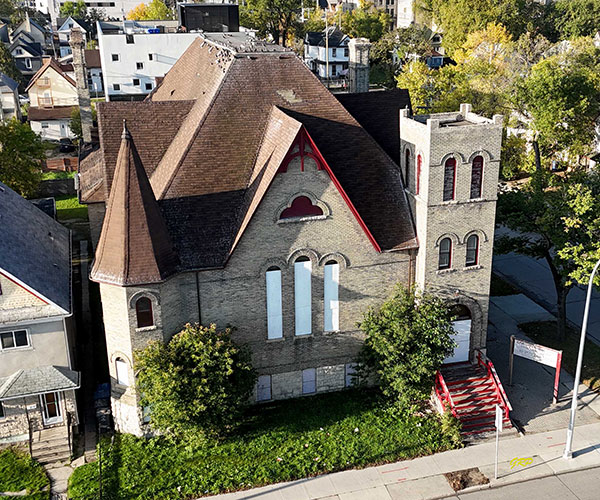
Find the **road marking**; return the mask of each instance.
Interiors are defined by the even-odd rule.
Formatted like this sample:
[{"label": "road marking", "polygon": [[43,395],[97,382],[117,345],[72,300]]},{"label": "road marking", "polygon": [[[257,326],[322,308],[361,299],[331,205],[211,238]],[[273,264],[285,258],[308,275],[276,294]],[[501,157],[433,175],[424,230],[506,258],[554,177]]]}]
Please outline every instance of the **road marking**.
[{"label": "road marking", "polygon": [[383,474],[393,472],[401,471],[406,470],[409,468],[408,466],[406,467],[394,469],[383,471],[380,472]]},{"label": "road marking", "polygon": [[547,446],[550,448],[551,447],[561,446],[566,444],[564,441],[563,443],[559,443]]}]

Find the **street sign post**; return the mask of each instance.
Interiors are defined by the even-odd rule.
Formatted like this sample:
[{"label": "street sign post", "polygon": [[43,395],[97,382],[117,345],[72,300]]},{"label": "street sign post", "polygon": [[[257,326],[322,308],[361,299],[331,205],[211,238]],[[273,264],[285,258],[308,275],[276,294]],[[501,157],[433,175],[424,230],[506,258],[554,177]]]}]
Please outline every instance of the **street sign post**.
[{"label": "street sign post", "polygon": [[503,429],[503,411],[500,405],[496,405],[495,423],[496,431],[496,444],[495,467],[495,479],[498,480],[498,458],[499,438],[499,434]]},{"label": "street sign post", "polygon": [[535,361],[545,365],[556,368],[553,392],[553,404],[556,404],[558,399],[558,391],[562,358],[562,352],[542,345],[515,338],[514,336],[511,336],[510,345],[509,368],[509,385],[512,386],[514,355]]}]

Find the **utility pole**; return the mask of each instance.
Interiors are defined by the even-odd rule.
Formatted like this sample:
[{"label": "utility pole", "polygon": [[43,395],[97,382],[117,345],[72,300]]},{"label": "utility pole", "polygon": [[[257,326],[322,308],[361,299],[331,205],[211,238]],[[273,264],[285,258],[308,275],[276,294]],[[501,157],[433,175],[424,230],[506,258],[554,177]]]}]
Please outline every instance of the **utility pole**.
[{"label": "utility pole", "polygon": [[328,22],[327,11],[325,11],[325,37],[326,59],[326,83],[328,89],[329,87],[329,58],[328,29]]},{"label": "utility pole", "polygon": [[567,431],[567,438],[563,458],[568,459],[572,459],[573,455],[572,450],[572,444],[578,397],[578,389],[580,381],[584,349],[589,312],[594,277],[600,265],[600,260],[598,260],[590,276],[588,287],[582,327],[576,372],[574,384],[569,425]]}]

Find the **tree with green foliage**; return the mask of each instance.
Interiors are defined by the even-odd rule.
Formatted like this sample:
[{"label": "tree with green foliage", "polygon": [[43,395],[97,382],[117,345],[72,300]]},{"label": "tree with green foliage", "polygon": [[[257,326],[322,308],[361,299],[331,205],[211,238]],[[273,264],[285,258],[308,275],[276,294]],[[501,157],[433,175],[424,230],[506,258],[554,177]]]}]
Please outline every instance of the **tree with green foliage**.
[{"label": "tree with green foliage", "polygon": [[13,14],[15,10],[15,6],[11,0],[0,0],[0,17],[6,19],[10,19],[10,18]]},{"label": "tree with green foliage", "polygon": [[208,327],[188,324],[167,343],[160,341],[151,342],[145,349],[136,353],[137,386],[141,397],[141,405],[150,407],[150,420],[152,427],[163,432],[178,434],[198,431],[210,434],[219,434],[234,426],[247,403],[253,389],[256,377],[250,361],[250,354],[246,349],[236,346],[231,339],[231,330],[218,331],[214,323]]},{"label": "tree with green foliage", "polygon": [[535,154],[536,168],[541,169],[544,156],[548,158],[559,152],[567,152],[572,158],[588,152],[594,139],[596,121],[600,113],[600,50],[592,46],[581,51],[576,50],[546,58],[535,65],[527,78],[517,81],[516,90],[512,95],[514,108],[522,113],[533,135],[532,142]]},{"label": "tree with green foliage", "polygon": [[248,0],[245,5],[240,5],[240,24],[248,28],[256,29],[260,37],[271,36],[274,42],[286,46],[288,40],[288,36],[295,31],[297,20],[297,14],[301,7],[301,0]]},{"label": "tree with green foliage", "polygon": [[505,130],[503,136],[501,156],[501,171],[500,175],[503,180],[513,180],[519,177],[520,174],[529,171],[527,167],[527,142],[525,138],[515,135],[507,135]]},{"label": "tree with green foliage", "polygon": [[[79,107],[74,107],[71,113],[69,127],[72,133],[77,136],[80,141],[83,137],[81,121],[81,116]],[[95,121],[97,120],[97,114],[95,106],[92,106],[92,120]]]},{"label": "tree with green foliage", "polygon": [[70,0],[66,0],[60,8],[60,17],[68,17],[70,16],[75,18],[84,19],[86,18],[87,10],[87,6],[83,0],[78,0],[75,2]]},{"label": "tree with green foliage", "polygon": [[385,10],[381,9],[375,8],[373,4],[364,0],[361,0],[358,8],[356,8],[343,14],[341,24],[342,31],[353,38],[363,37],[368,39],[372,43],[376,42],[388,31],[392,21],[390,16]]},{"label": "tree with green foliage", "polygon": [[442,364],[445,358],[451,354],[456,344],[452,339],[454,332],[448,308],[440,298],[427,294],[420,294],[399,285],[389,299],[378,309],[371,309],[366,312],[358,327],[367,335],[359,357],[361,369],[377,375],[383,394],[405,407],[426,399],[430,396],[435,374]]},{"label": "tree with green foliage", "polygon": [[41,180],[41,163],[45,156],[45,151],[39,135],[33,132],[28,124],[21,123],[14,118],[5,122],[0,122],[0,181],[4,183],[23,196],[32,196],[36,191]]},{"label": "tree with green foliage", "polygon": [[149,4],[141,3],[139,4],[127,13],[127,19],[132,20],[165,20],[172,19],[172,13],[170,10],[162,0],[152,0]]},{"label": "tree with green foliage", "polygon": [[[503,254],[512,251],[546,261],[552,274],[556,293],[558,320],[558,339],[564,340],[566,333],[566,301],[569,290],[578,283],[583,284],[587,283],[593,267],[600,257],[600,173],[595,171],[590,173],[575,171],[561,176],[540,170],[536,172],[526,186],[519,190],[501,194],[499,198],[497,220],[513,231],[498,238],[494,250]],[[600,286],[600,277],[596,276],[595,284]]]},{"label": "tree with green foliage", "polygon": [[557,0],[549,4],[551,23],[555,31],[556,40],[568,40],[576,37],[589,36],[594,36],[600,27],[600,0]]}]

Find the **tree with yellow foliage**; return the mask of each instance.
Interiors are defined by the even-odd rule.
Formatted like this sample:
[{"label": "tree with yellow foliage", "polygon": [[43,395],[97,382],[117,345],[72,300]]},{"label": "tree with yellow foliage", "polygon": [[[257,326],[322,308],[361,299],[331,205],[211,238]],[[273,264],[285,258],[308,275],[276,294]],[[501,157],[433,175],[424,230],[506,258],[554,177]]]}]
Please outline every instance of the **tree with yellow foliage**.
[{"label": "tree with yellow foliage", "polygon": [[132,20],[167,20],[173,18],[172,13],[162,0],[152,0],[149,4],[141,3],[128,12],[127,19]]}]

